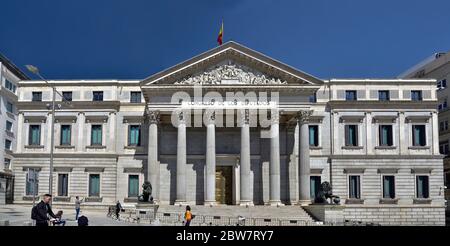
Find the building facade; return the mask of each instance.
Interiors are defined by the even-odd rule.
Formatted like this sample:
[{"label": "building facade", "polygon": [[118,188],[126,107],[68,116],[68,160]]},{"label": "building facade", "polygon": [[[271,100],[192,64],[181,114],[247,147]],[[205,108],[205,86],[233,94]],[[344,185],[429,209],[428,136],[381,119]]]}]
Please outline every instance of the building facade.
[{"label": "building facade", "polygon": [[[450,112],[448,103],[450,99],[450,91],[447,85],[447,81],[450,81],[450,52],[444,53],[436,53],[411,68],[398,77],[405,78],[431,78],[436,79],[436,87],[438,103],[437,107],[439,123],[439,143],[440,153],[445,156],[444,161],[444,165],[445,197],[446,201],[450,200],[450,160],[449,156],[450,134],[449,124],[450,118]],[[447,211],[448,209],[448,203],[447,205]]]},{"label": "building facade", "polygon": [[28,77],[24,74],[9,60],[0,53],[0,80],[1,84],[0,91],[0,139],[2,146],[0,149],[0,204],[12,203],[12,196],[13,178],[11,168],[11,163],[13,158],[12,154],[15,150],[16,142],[16,138],[15,133],[17,129],[17,111],[16,107],[17,101],[17,89],[19,81],[28,79]]},{"label": "building facade", "polygon": [[27,170],[32,169],[39,171],[39,195],[48,191],[49,173],[50,121],[55,120],[55,154],[53,184],[56,203],[72,202],[75,196],[86,197],[86,203],[92,205],[112,204],[117,201],[133,204],[137,202],[144,180],[150,180],[154,200],[161,204],[201,204],[213,206],[219,204],[251,206],[256,205],[307,205],[313,202],[323,181],[331,182],[334,194],[340,196],[346,218],[394,224],[444,224],[443,167],[438,141],[437,98],[434,79],[385,79],[341,79],[321,80],[234,42],[229,42],[140,81],[99,80],[95,81],[50,81],[71,103],[70,107],[63,102],[53,118],[47,106],[52,97],[52,90],[41,81],[24,81],[19,84],[17,145],[13,167],[15,174],[15,203],[27,203],[32,199],[31,188],[26,180]]}]

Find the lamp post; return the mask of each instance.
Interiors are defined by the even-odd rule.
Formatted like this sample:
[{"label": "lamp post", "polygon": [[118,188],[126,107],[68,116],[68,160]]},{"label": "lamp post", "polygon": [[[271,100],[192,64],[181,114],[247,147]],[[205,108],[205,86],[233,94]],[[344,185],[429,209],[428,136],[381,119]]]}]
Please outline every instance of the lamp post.
[{"label": "lamp post", "polygon": [[51,140],[50,153],[50,158],[49,185],[49,194],[52,195],[53,193],[53,166],[54,144],[54,133],[55,111],[55,97],[57,93],[61,96],[63,101],[70,105],[70,102],[67,101],[64,97],[64,96],[59,93],[54,86],[41,76],[41,75],[38,68],[32,65],[25,65],[27,69],[27,70],[36,75],[42,80],[49,86],[51,87],[53,91],[51,109],[52,118],[51,121],[51,132],[50,136]]}]

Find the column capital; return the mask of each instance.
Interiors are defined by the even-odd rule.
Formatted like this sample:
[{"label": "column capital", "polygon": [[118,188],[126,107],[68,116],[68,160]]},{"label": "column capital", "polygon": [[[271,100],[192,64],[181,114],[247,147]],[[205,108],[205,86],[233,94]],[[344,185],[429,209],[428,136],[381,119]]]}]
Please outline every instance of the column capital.
[{"label": "column capital", "polygon": [[296,117],[297,121],[301,124],[308,124],[311,116],[313,112],[312,110],[300,110],[302,111],[298,111]]},{"label": "column capital", "polygon": [[213,112],[205,112],[206,122],[208,124],[215,124],[216,116],[216,115],[215,111],[211,111]]},{"label": "column capital", "polygon": [[157,111],[148,111],[147,113],[150,125],[151,124],[159,124],[160,120],[160,112],[156,110]]},{"label": "column capital", "polygon": [[244,109],[246,110],[241,110],[239,111],[241,119],[242,124],[249,124],[250,118],[250,113],[248,109]]},{"label": "column capital", "polygon": [[181,123],[185,124],[186,122],[186,116],[185,112],[181,111],[179,112],[177,112],[178,122]]}]

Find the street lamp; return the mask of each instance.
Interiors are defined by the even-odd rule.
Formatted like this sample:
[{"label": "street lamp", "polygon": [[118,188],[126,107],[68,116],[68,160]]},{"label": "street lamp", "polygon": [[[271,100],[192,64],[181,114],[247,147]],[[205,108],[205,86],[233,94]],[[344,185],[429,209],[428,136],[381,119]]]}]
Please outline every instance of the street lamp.
[{"label": "street lamp", "polygon": [[36,75],[42,80],[49,86],[51,87],[53,91],[52,100],[51,110],[52,110],[51,130],[51,134],[50,136],[51,140],[50,153],[50,162],[49,183],[49,194],[52,195],[53,193],[53,164],[54,142],[54,133],[55,111],[55,98],[56,94],[60,95],[61,96],[63,101],[69,105],[71,105],[70,102],[65,99],[64,96],[59,93],[54,86],[41,76],[41,75],[38,68],[32,65],[26,65],[24,66],[28,69],[27,70]]}]

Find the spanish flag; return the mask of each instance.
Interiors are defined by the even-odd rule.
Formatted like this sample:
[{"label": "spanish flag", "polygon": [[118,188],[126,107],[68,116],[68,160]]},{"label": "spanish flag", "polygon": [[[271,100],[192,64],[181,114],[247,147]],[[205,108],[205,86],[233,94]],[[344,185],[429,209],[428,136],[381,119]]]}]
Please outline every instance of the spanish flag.
[{"label": "spanish flag", "polygon": [[218,35],[217,41],[219,45],[222,45],[223,41],[223,19],[222,22],[221,28]]}]

